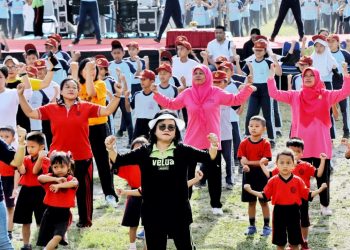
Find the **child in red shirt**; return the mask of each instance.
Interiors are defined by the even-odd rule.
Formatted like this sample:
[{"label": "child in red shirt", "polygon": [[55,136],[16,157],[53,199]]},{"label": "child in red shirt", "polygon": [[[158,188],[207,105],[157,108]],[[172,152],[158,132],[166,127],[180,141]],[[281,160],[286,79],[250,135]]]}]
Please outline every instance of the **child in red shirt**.
[{"label": "child in red shirt", "polygon": [[[317,169],[309,163],[301,160],[303,153],[304,147],[304,143],[302,139],[295,137],[286,142],[286,146],[294,152],[295,159],[296,161],[296,165],[292,172],[294,175],[300,177],[304,182],[308,189],[310,186],[310,181],[311,177],[321,177],[323,173],[327,156],[326,154],[322,153],[320,155],[320,164]],[[308,209],[309,211],[309,205],[307,200],[302,199],[302,203],[300,207],[301,227],[302,234],[304,242],[301,249],[309,249],[308,244],[308,235],[310,223],[309,214]],[[268,178],[279,174],[279,169],[276,167],[270,172],[264,163],[262,163],[261,166],[264,172]]]},{"label": "child in red shirt", "polygon": [[23,246],[20,250],[25,250],[32,249],[30,243],[30,228],[32,221],[32,215],[34,211],[36,222],[39,228],[45,208],[43,201],[45,195],[45,191],[41,186],[37,179],[39,174],[47,174],[50,164],[50,160],[46,157],[45,146],[45,135],[40,132],[32,132],[27,135],[27,151],[29,155],[24,158],[23,166],[18,167],[18,170],[21,175],[19,183],[22,186],[18,197],[13,219],[14,223],[23,224],[22,227]]},{"label": "child in red shirt", "polygon": [[66,232],[72,220],[72,215],[70,211],[70,207],[75,207],[75,197],[78,185],[78,181],[72,174],[72,166],[74,163],[71,153],[53,151],[50,157],[52,173],[47,174],[43,174],[38,177],[38,181],[42,184],[45,190],[46,194],[44,199],[44,203],[47,207],[43,216],[38,238],[37,246],[45,246],[45,250],[54,250],[59,244],[64,245],[68,244],[64,238]]},{"label": "child in red shirt", "polygon": [[270,179],[262,192],[257,192],[251,188],[250,184],[245,184],[244,189],[251,194],[261,199],[267,200],[271,200],[274,206],[273,213],[273,232],[272,243],[276,245],[278,250],[284,249],[287,242],[289,242],[291,249],[299,249],[299,244],[302,244],[303,242],[300,224],[300,216],[299,207],[302,203],[302,199],[309,200],[327,188],[327,184],[323,183],[319,189],[311,192],[300,177],[294,175],[292,172],[295,166],[294,164],[295,160],[293,151],[289,149],[286,149],[277,154],[276,161],[277,168],[279,169],[279,174]]},{"label": "child in red shirt", "polygon": [[[254,190],[262,191],[267,182],[268,179],[260,167],[260,161],[262,158],[271,160],[272,155],[271,148],[269,141],[263,138],[262,137],[266,129],[266,122],[264,118],[260,116],[254,116],[250,118],[248,127],[250,135],[240,143],[237,155],[241,162],[244,171],[242,184],[250,184]],[[249,202],[248,211],[249,221],[250,225],[247,230],[246,235],[252,235],[256,233],[255,219],[256,213],[256,197],[250,194],[242,188],[242,202]],[[261,236],[267,236],[271,234],[271,229],[269,225],[270,219],[270,213],[268,203],[260,199],[259,200],[264,218],[264,226]]]},{"label": "child in red shirt", "polygon": [[[13,219],[15,204],[15,197],[13,192],[14,190],[14,177],[16,168],[1,161],[0,162],[0,176],[3,187],[4,196],[7,210],[8,224],[8,234],[10,241],[12,238],[13,223]],[[9,147],[15,140],[15,129],[10,126],[0,127],[0,138],[4,140]]]}]

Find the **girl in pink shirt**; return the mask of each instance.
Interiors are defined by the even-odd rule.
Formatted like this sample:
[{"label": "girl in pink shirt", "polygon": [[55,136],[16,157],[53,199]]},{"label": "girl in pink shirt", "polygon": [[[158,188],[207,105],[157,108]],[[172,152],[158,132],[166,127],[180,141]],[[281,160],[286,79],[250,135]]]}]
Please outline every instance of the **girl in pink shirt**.
[{"label": "girl in pink shirt", "polygon": [[[192,87],[186,89],[175,98],[168,98],[158,92],[156,86],[153,86],[154,98],[158,104],[165,108],[176,110],[186,107],[188,114],[188,124],[184,139],[184,143],[195,147],[199,149],[208,149],[210,146],[206,136],[208,133],[216,133],[220,138],[220,105],[232,106],[236,106],[244,103],[255,89],[250,80],[238,95],[231,94],[217,87],[213,86],[213,78],[210,69],[204,65],[198,65],[193,70],[193,74]],[[208,175],[208,185],[212,208],[214,214],[222,214],[222,205],[220,201],[221,193],[221,154],[218,154],[215,167],[210,167],[203,169]],[[189,174],[188,179],[194,178],[194,172]]]},{"label": "girl in pink shirt", "polygon": [[[302,158],[308,162],[315,166],[319,166],[320,162],[319,155],[324,152],[331,159],[332,153],[332,143],[330,133],[331,122],[330,117],[330,107],[350,95],[350,78],[347,72],[347,65],[343,65],[344,72],[344,83],[342,89],[338,90],[327,90],[324,84],[321,80],[319,71],[313,67],[309,67],[304,70],[302,74],[303,85],[301,91],[283,91],[277,90],[274,78],[274,69],[272,65],[268,82],[268,90],[270,96],[278,101],[287,103],[291,106],[292,112],[291,137],[298,137],[304,140],[305,148]],[[333,214],[329,208],[329,188],[327,190],[320,195],[321,212],[324,216]],[[330,159],[327,159],[323,175],[317,179],[318,188],[325,181],[329,187],[330,175]]]}]

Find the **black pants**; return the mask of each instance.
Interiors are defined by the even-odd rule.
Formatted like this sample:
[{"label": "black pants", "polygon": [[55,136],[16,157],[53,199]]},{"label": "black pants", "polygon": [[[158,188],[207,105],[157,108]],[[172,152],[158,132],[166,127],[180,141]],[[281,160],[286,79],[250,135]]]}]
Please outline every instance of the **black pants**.
[{"label": "black pants", "polygon": [[12,30],[12,39],[14,39],[16,32],[16,28],[18,31],[18,33],[21,37],[23,34],[24,24],[23,15],[21,14],[13,14],[12,17],[11,32]]},{"label": "black pants", "polygon": [[[221,176],[221,150],[219,150],[216,159],[210,165],[204,164],[201,165],[201,170],[204,174],[203,178],[201,181],[202,183],[208,180],[208,189],[210,197],[210,203],[212,208],[220,208],[222,207],[221,200],[222,185]],[[189,180],[193,178],[194,176],[194,172],[190,173],[189,171],[188,178]]]},{"label": "black pants", "polygon": [[183,28],[183,25],[181,15],[181,10],[180,6],[179,1],[170,0],[166,0],[164,12],[160,28],[158,34],[157,38],[160,40],[162,36],[162,35],[166,28],[169,22],[170,18],[171,16],[177,28]]},{"label": "black pants", "polygon": [[110,135],[108,124],[104,123],[99,125],[89,126],[89,138],[91,146],[97,167],[100,180],[103,192],[105,196],[109,195],[113,195],[118,202],[118,198],[114,190],[113,177],[109,164],[108,152],[106,151],[104,141],[106,137]]},{"label": "black pants", "polygon": [[241,36],[240,31],[240,21],[238,20],[234,21],[230,21],[230,30],[232,34],[233,37],[239,37]]},{"label": "black pants", "polygon": [[133,130],[134,130],[132,121],[131,112],[128,112],[125,107],[125,97],[121,97],[120,100],[118,107],[114,113],[114,116],[117,111],[119,107],[120,108],[122,113],[120,129],[122,131],[127,130],[128,134],[129,142],[130,145],[133,137]]},{"label": "black pants", "polygon": [[304,20],[305,35],[314,35],[316,32],[316,21],[314,20]]},{"label": "black pants", "polygon": [[1,18],[0,21],[1,30],[3,30],[5,36],[7,39],[9,34],[7,33],[9,32],[8,27],[8,19],[5,19]]},{"label": "black pants", "polygon": [[35,8],[34,9],[35,14],[34,23],[34,35],[37,36],[43,36],[43,32],[42,28],[43,22],[44,10],[44,6],[39,7]]},{"label": "black pants", "polygon": [[[348,98],[345,99],[339,102],[340,109],[342,114],[343,126],[343,138],[349,138],[350,135],[349,130],[349,119],[348,102]],[[335,83],[334,81],[333,85],[333,89],[336,90],[341,89],[343,84],[344,83]]]},{"label": "black pants", "polygon": [[75,160],[74,176],[78,179],[79,184],[76,195],[77,196],[77,200],[79,219],[79,223],[80,223],[86,226],[92,226],[93,202],[93,168],[92,159],[88,159],[84,160]]},{"label": "black pants", "polygon": [[245,131],[246,135],[249,135],[248,125],[249,125],[250,118],[254,116],[259,114],[260,110],[261,109],[262,109],[263,115],[266,121],[266,125],[267,129],[268,137],[270,140],[274,140],[275,136],[274,125],[274,117],[272,105],[273,105],[270,97],[268,93],[267,84],[263,83],[264,84],[254,84],[255,87],[257,87],[257,91],[253,92],[249,100],[248,108],[247,113],[245,124]]},{"label": "black pants", "polygon": [[248,36],[250,31],[249,21],[249,17],[242,17],[241,20],[241,33],[242,37],[244,33],[243,32],[243,24],[245,27],[245,36]]},{"label": "black pants", "polygon": [[100,28],[99,23],[99,10],[97,2],[89,2],[81,1],[80,3],[79,16],[79,20],[76,39],[79,40],[83,32],[85,24],[86,18],[88,16],[90,17],[95,29],[94,31],[97,40],[101,40]]},{"label": "black pants", "polygon": [[339,18],[339,14],[337,13],[332,13],[331,18],[331,33],[333,33],[337,34],[338,32]]},{"label": "black pants", "polygon": [[221,143],[222,150],[221,152],[226,164],[226,174],[225,181],[226,179],[226,184],[233,184],[232,177],[232,140],[222,140]]},{"label": "black pants", "polygon": [[[260,28],[260,11],[258,11],[250,10],[250,27],[253,27]],[[254,22],[254,26],[253,24]]]},{"label": "black pants", "polygon": [[304,36],[303,24],[301,18],[301,11],[300,4],[299,0],[282,0],[280,7],[279,12],[271,37],[274,38],[276,37],[286,16],[289,9],[291,9],[295,19],[298,29],[299,38]]},{"label": "black pants", "polygon": [[[316,177],[318,189],[320,187],[322,183],[327,183],[328,188],[321,192],[319,196],[320,196],[320,202],[322,206],[328,207],[330,202],[330,161],[328,158],[325,163],[325,166],[324,171],[321,177],[320,178]],[[301,160],[303,160],[308,162],[314,166],[314,167],[318,168],[320,164],[320,159],[318,158],[305,158]]]},{"label": "black pants", "polygon": [[189,225],[179,226],[173,229],[168,231],[154,225],[144,225],[145,232],[146,244],[148,250],[166,250],[168,235],[172,238],[177,249],[182,250],[190,250],[195,249],[192,239]]},{"label": "black pants", "polygon": [[325,28],[331,31],[330,27],[331,25],[331,15],[322,14],[321,17],[323,25],[322,28]]},{"label": "black pants", "polygon": [[275,100],[273,100],[273,106],[274,116],[275,126],[276,128],[280,128],[282,127],[282,123],[279,109],[279,105],[277,101]]},{"label": "black pants", "polygon": [[239,123],[237,122],[231,122],[232,128],[232,135],[233,141],[232,139],[234,152],[233,154],[234,160],[238,160],[237,153],[238,151],[239,145],[241,142],[241,138],[239,128]]},{"label": "black pants", "polygon": [[138,118],[137,118],[135,123],[135,127],[133,136],[133,140],[142,135],[146,137],[147,138],[149,137],[149,133],[150,129],[149,130],[148,122],[152,119]]},{"label": "black pants", "polygon": [[53,137],[51,129],[50,122],[49,120],[43,120],[42,123],[42,130],[45,135],[47,147],[50,148],[51,142],[52,144],[52,139]]}]

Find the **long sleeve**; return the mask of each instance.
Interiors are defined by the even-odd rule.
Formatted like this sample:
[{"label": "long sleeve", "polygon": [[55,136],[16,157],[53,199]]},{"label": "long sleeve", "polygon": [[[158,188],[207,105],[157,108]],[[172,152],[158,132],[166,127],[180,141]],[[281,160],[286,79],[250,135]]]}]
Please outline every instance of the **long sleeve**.
[{"label": "long sleeve", "polygon": [[296,91],[282,91],[277,89],[276,84],[274,79],[268,78],[267,82],[268,88],[268,90],[270,97],[278,101],[290,104],[292,103],[292,97],[295,92]]},{"label": "long sleeve", "polygon": [[342,100],[346,98],[346,97],[350,95],[350,77],[344,77],[344,80],[342,88],[339,90],[337,90],[329,91],[329,95],[328,97],[329,99],[329,103],[333,105],[333,104],[337,103]]},{"label": "long sleeve", "polygon": [[140,164],[144,159],[144,157],[147,152],[148,148],[145,146],[142,147],[131,151],[124,154],[120,154],[118,153],[115,163],[112,165],[112,169],[117,169],[121,166],[134,165],[142,165]]},{"label": "long sleeve", "polygon": [[175,98],[169,98],[159,93],[155,94],[154,95],[153,97],[156,102],[161,106],[172,110],[178,110],[184,107],[184,98],[189,89],[187,89],[181,93]]},{"label": "long sleeve", "polygon": [[229,93],[229,92],[221,90],[218,90],[217,98],[219,98],[220,105],[233,106],[241,105],[243,103],[247,100],[253,91],[253,89],[249,86],[245,86],[237,95]]}]

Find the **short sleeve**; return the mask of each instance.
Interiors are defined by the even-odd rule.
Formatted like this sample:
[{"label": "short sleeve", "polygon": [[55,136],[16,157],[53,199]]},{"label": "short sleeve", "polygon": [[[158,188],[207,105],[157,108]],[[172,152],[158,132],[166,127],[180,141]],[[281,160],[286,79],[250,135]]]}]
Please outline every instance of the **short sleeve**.
[{"label": "short sleeve", "polygon": [[315,167],[309,163],[305,164],[305,167],[306,173],[308,177],[314,177],[316,173],[317,172]]},{"label": "short sleeve", "polygon": [[246,150],[245,145],[246,147],[245,143],[246,145],[245,141],[242,141],[239,146],[237,153],[238,158],[240,159],[245,156],[246,156],[246,152],[245,148]]},{"label": "short sleeve", "polygon": [[100,116],[100,109],[102,106],[92,103],[87,102],[83,102],[85,103],[82,103],[83,107],[87,109],[88,109],[88,118],[95,118]]},{"label": "short sleeve", "polygon": [[35,92],[35,90],[40,90],[41,88],[41,86],[42,80],[31,78],[29,78],[29,80],[31,84],[32,88]]},{"label": "short sleeve", "polygon": [[272,180],[271,178],[265,186],[263,190],[263,194],[267,200],[270,200],[272,196],[274,187],[274,183],[276,179],[277,178],[273,178]]},{"label": "short sleeve", "polygon": [[43,174],[47,174],[49,171],[50,166],[50,162],[49,158],[44,158],[43,162],[42,163],[42,172]]},{"label": "short sleeve", "polygon": [[266,140],[265,139],[264,146],[264,157],[265,157],[271,160],[272,158],[271,146],[269,142]]},{"label": "short sleeve", "polygon": [[51,112],[50,112],[52,105],[57,105],[55,104],[50,104],[42,106],[37,109],[39,113],[39,119],[42,120],[50,120],[51,116]]},{"label": "short sleeve", "polygon": [[300,194],[301,198],[305,200],[309,200],[309,195],[310,191],[308,187],[307,189],[307,187],[302,179],[299,179],[299,184]]}]

